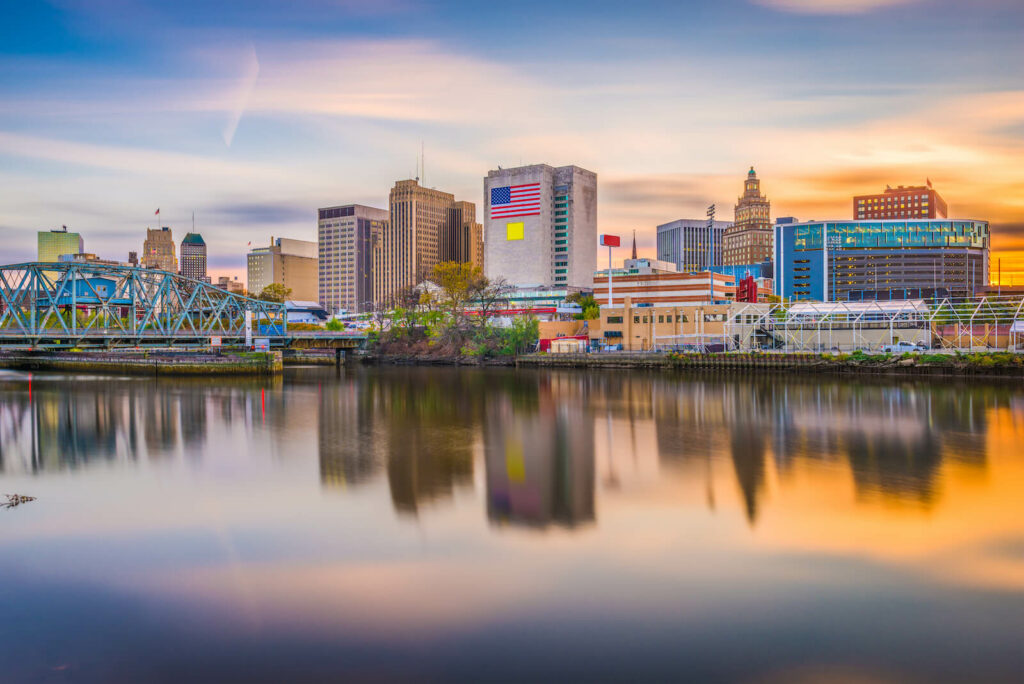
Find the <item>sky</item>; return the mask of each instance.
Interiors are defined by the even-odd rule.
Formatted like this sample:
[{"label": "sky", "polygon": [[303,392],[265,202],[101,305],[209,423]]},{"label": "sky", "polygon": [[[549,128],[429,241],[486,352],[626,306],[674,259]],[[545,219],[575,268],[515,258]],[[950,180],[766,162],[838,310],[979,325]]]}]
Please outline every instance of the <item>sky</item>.
[{"label": "sky", "polygon": [[415,176],[418,156],[424,149],[424,183],[476,203],[482,217],[483,179],[489,169],[532,163],[575,164],[598,173],[599,232],[626,236],[617,258],[625,257],[634,229],[641,254],[655,256],[655,227],[677,218],[702,218],[709,203],[729,220],[747,170],[754,165],[776,217],[851,218],[853,195],[930,181],[949,204],[951,217],[991,221],[994,280],[1000,258],[1004,283],[1024,284],[1024,7],[1020,0],[786,0],[482,2],[431,0],[251,0],[240,2],[108,0],[0,1],[0,243],[0,264],[35,259],[36,231],[66,226],[84,236],[86,251],[121,260],[140,247],[157,208],[179,242],[194,222],[209,246],[209,272],[244,277],[247,244],[266,245],[272,236],[316,240],[316,208],[354,202],[384,207],[394,181]]}]

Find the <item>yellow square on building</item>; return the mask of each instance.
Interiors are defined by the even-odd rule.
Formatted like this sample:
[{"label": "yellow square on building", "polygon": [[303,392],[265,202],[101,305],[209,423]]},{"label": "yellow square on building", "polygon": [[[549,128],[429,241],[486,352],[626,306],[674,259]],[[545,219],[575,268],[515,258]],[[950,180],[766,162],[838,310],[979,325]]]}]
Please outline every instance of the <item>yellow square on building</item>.
[{"label": "yellow square on building", "polygon": [[524,240],[524,223],[521,222],[506,223],[506,237],[507,241],[520,240]]}]

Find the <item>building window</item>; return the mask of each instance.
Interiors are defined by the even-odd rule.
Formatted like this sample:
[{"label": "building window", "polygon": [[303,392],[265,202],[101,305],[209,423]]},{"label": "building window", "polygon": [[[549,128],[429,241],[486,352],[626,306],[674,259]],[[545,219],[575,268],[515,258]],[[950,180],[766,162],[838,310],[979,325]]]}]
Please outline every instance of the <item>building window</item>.
[{"label": "building window", "polygon": [[607,316],[607,323],[612,324],[619,324],[623,323],[623,316]]},{"label": "building window", "polygon": [[640,322],[639,316],[634,316],[633,319],[634,324],[636,324]]}]

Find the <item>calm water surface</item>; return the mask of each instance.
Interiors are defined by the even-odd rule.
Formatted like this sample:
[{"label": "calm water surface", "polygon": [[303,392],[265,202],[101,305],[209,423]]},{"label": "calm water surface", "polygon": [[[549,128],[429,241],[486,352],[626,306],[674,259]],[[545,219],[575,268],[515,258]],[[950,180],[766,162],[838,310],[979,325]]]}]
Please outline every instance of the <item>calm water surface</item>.
[{"label": "calm water surface", "polygon": [[31,503],[0,512],[0,680],[7,682],[441,681],[1016,682],[1024,681],[1024,387],[973,383],[851,382],[796,378],[516,372],[503,370],[299,368],[273,380],[160,380],[0,372],[0,491],[37,496]]}]

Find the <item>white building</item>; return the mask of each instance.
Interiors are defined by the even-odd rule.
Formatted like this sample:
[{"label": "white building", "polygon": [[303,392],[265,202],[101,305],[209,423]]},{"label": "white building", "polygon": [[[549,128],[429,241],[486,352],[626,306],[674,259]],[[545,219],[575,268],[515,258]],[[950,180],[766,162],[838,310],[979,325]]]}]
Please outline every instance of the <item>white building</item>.
[{"label": "white building", "polygon": [[502,277],[513,285],[559,287],[574,289],[590,289],[597,261],[597,174],[575,166],[552,167],[544,163],[516,168],[491,170],[484,181],[485,227],[485,275],[492,279]]}]

